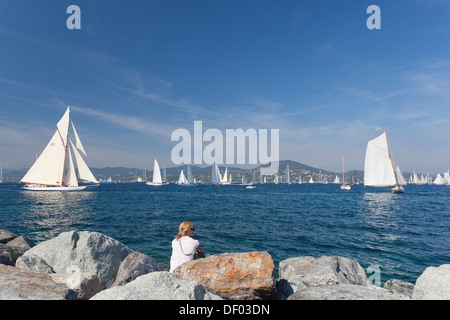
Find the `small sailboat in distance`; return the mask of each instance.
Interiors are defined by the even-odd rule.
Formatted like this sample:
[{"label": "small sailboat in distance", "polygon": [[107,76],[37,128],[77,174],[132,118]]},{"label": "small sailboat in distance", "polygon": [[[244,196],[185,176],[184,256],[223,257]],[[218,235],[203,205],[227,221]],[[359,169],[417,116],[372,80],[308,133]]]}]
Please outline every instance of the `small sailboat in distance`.
[{"label": "small sailboat in distance", "polygon": [[156,159],[154,159],[153,173],[153,177],[151,182],[149,181],[146,182],[147,185],[156,186],[161,186],[166,184],[168,183],[162,180],[160,168],[158,163]]},{"label": "small sailboat in distance", "polygon": [[[22,189],[36,191],[77,191],[82,190],[89,186],[98,186],[98,182],[87,165],[80,153],[86,155],[85,151],[73,124],[70,120],[70,108],[69,106],[63,116],[57,124],[57,129],[53,136],[46,147],[25,175],[20,181],[27,184]],[[78,170],[78,178],[84,181],[94,183],[94,185],[79,185],[72,156],[72,152],[75,158]],[[75,139],[75,146],[69,136],[70,122],[72,125],[73,132]],[[68,169],[64,168],[68,162]]]},{"label": "small sailboat in distance", "polygon": [[383,187],[381,186],[393,186],[392,191],[394,193],[404,193],[404,188],[398,184],[397,178],[395,173],[394,166],[388,143],[386,132],[383,133],[383,134],[368,142],[365,156],[364,179],[364,184],[367,186]]},{"label": "small sailboat in distance", "polygon": [[342,156],[342,183],[340,187],[341,190],[351,190],[351,185],[347,185],[345,182],[345,178],[344,165],[344,159]]}]

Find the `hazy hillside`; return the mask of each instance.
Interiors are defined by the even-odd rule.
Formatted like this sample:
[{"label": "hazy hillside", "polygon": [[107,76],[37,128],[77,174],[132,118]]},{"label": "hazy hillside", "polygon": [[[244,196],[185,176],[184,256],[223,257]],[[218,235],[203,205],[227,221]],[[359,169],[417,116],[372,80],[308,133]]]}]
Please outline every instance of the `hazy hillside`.
[{"label": "hazy hillside", "polygon": [[[283,160],[279,162],[278,179],[283,182],[285,178],[287,164],[289,164],[290,172],[291,182],[298,182],[299,178],[304,182],[308,182],[312,177],[315,182],[324,181],[333,182],[336,176],[341,176],[341,173],[332,172],[313,167],[291,160]],[[131,181],[146,180],[151,180],[153,168],[144,170],[137,168],[115,167],[97,168],[93,167],[92,171],[98,180],[105,180],[111,177],[112,181]],[[261,167],[267,167],[271,164],[263,165],[247,170],[235,167],[228,167],[228,173],[232,175],[233,182],[240,181],[245,174],[246,181],[250,181],[254,177],[257,182],[260,178],[260,171]],[[208,182],[211,180],[211,166],[205,167],[191,166],[193,176],[199,181]],[[7,169],[3,168],[3,181],[18,181],[24,176],[28,169],[24,168],[20,169]],[[186,174],[186,166],[179,166],[165,169],[168,181],[177,181],[182,168]],[[345,173],[349,183],[351,178],[362,181],[363,177],[363,171],[356,170],[352,170]],[[221,164],[219,167],[221,174],[224,174],[226,166]],[[270,182],[274,180],[275,176],[268,176],[265,181]]]}]

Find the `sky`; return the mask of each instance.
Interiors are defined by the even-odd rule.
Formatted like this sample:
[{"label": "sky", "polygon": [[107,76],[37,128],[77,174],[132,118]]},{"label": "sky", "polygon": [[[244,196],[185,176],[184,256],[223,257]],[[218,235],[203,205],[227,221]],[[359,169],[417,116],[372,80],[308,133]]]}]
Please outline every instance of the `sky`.
[{"label": "sky", "polygon": [[[393,159],[403,171],[438,173],[450,169],[450,0],[292,0],[277,1],[129,0],[91,1],[71,0],[2,0],[0,4],[0,166],[4,168],[27,168],[45,147],[56,129],[56,124],[70,104],[72,120],[88,154],[87,163],[96,168],[121,166],[152,169],[154,158],[167,167],[172,167],[171,152],[177,143],[170,138],[175,129],[183,128],[193,133],[195,121],[202,121],[204,131],[211,127],[225,133],[225,129],[279,129],[279,158],[292,160],[326,170],[341,172],[341,157],[345,157],[345,170],[363,170],[367,142],[386,130]],[[66,22],[72,15],[65,10],[71,5],[77,5],[81,12],[80,29],[68,29]],[[371,4],[380,7],[381,29],[369,29],[366,22],[372,15],[366,11]]]}]

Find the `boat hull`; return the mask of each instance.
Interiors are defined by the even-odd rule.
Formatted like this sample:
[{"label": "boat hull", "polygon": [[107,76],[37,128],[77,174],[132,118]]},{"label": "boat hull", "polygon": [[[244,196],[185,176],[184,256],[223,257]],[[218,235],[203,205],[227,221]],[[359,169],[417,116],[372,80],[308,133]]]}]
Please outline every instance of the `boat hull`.
[{"label": "boat hull", "polygon": [[169,183],[160,183],[146,182],[146,185],[153,186],[159,186],[166,185]]},{"label": "boat hull", "polygon": [[392,193],[404,193],[404,188],[400,186],[392,188]]},{"label": "boat hull", "polygon": [[22,189],[30,191],[79,191],[83,190],[87,188],[87,186],[50,186],[41,185],[37,186],[26,186],[22,187]]}]

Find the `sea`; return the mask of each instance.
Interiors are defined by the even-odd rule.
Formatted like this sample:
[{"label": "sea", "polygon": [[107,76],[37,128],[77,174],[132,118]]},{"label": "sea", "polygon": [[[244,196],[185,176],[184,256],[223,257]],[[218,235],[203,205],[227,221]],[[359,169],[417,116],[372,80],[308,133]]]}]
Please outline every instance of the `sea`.
[{"label": "sea", "polygon": [[266,251],[272,256],[278,277],[279,262],[288,258],[307,256],[343,256],[357,261],[366,271],[369,278],[378,279],[382,286],[388,279],[397,279],[413,283],[427,267],[450,263],[450,187],[435,185],[406,185],[404,194],[392,194],[389,188],[378,188],[353,185],[351,190],[343,190],[336,184],[256,184],[254,189],[248,189],[241,185],[198,185],[194,187],[184,187],[172,184],[157,187],[139,183],[119,183],[105,184],[79,192],[42,192],[22,190],[19,183],[1,183],[0,188],[0,228],[18,234],[23,234],[36,243],[53,238],[63,232],[73,230],[98,232],[111,237],[132,249],[149,255],[168,270],[171,252],[171,242],[178,231],[179,224],[184,221],[192,221],[195,227],[194,238],[199,240],[208,255],[230,252]]}]

